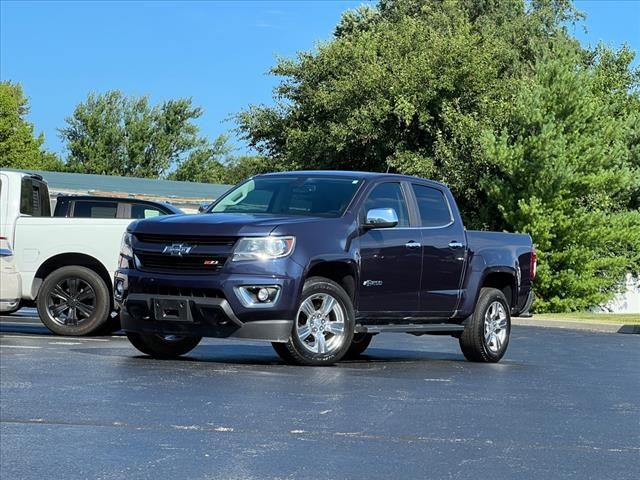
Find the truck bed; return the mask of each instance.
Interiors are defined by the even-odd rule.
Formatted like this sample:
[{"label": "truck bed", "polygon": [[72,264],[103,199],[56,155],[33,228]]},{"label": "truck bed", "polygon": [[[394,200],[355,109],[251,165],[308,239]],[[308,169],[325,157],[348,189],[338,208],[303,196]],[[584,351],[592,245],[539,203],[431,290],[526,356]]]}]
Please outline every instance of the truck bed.
[{"label": "truck bed", "polygon": [[17,267],[21,274],[22,288],[22,296],[26,299],[33,299],[32,290],[33,280],[38,268],[49,259],[57,255],[78,253],[91,256],[102,262],[109,270],[110,274],[114,273],[117,268],[118,256],[121,238],[131,219],[105,219],[42,217],[19,217],[16,222],[13,241]]}]

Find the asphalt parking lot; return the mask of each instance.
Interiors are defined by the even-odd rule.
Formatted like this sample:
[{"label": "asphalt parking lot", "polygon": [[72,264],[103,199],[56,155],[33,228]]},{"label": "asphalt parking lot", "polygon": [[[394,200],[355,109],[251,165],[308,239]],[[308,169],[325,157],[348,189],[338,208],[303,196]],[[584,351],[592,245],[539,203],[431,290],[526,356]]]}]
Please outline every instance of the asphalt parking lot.
[{"label": "asphalt parking lot", "polygon": [[417,337],[391,333],[375,338],[364,359],[322,368],[286,366],[280,361],[267,343],[206,340],[182,361],[157,361],[140,355],[123,336],[76,338],[52,336],[28,310],[11,317],[0,317],[0,476],[3,480],[40,478],[149,479],[359,478],[510,479],[570,478],[581,479],[636,479],[640,477],[640,336],[524,327],[514,327],[511,345],[503,362],[495,365],[467,363],[463,358],[454,339],[447,337]]}]

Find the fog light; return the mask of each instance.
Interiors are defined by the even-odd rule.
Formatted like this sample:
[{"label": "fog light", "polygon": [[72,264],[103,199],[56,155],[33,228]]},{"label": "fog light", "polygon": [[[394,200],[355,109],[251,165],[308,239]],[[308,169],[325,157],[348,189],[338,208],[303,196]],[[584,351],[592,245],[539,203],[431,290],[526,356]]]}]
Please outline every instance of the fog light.
[{"label": "fog light", "polygon": [[257,293],[257,297],[260,302],[264,302],[268,300],[270,296],[267,288],[260,288]]},{"label": "fog light", "polygon": [[270,286],[239,286],[234,289],[238,297],[244,306],[250,308],[254,307],[257,308],[272,307],[278,300],[280,292],[280,287],[276,285]]},{"label": "fog light", "polygon": [[122,300],[124,296],[124,284],[123,280],[119,279],[117,279],[114,286],[114,296],[116,300]]}]

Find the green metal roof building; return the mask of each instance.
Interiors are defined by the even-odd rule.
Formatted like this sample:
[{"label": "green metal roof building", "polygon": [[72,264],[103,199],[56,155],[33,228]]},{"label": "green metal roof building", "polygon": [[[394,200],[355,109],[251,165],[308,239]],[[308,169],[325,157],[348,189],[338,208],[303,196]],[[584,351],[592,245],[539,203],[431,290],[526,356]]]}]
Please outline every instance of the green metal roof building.
[{"label": "green metal roof building", "polygon": [[229,185],[150,179],[90,174],[40,171],[32,172],[41,175],[47,182],[51,191],[79,191],[93,193],[109,194],[114,193],[170,199],[213,200],[229,189]]}]

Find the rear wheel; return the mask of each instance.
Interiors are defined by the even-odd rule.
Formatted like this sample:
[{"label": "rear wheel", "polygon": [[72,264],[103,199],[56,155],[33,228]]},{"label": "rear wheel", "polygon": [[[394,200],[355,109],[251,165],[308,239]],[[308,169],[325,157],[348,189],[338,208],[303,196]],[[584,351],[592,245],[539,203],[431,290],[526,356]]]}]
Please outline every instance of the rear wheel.
[{"label": "rear wheel", "polygon": [[126,334],[129,340],[136,349],[143,353],[159,359],[169,359],[176,358],[189,352],[195,348],[201,340],[201,337],[186,337],[173,335],[143,334],[132,332],[127,332]]},{"label": "rear wheel", "polygon": [[104,280],[93,270],[80,266],[68,266],[57,269],[46,277],[38,293],[37,304],[38,313],[43,323],[53,332],[61,335],[76,336],[88,335],[99,331],[108,320],[110,311],[110,291]]},{"label": "rear wheel", "polygon": [[340,360],[346,353],[353,339],[354,327],[354,311],[351,300],[344,290],[336,283],[328,279],[320,277],[312,277],[307,280],[304,285],[299,306],[289,341],[282,344],[273,344],[276,351],[286,362],[302,365],[330,365]]},{"label": "rear wheel", "polygon": [[503,292],[494,288],[482,288],[473,314],[469,319],[465,329],[459,339],[460,346],[464,355],[469,361],[497,363],[504,355],[508,347],[511,326],[509,305]]}]

